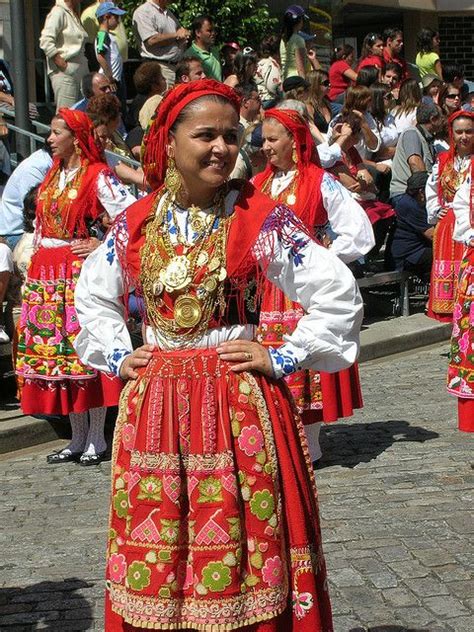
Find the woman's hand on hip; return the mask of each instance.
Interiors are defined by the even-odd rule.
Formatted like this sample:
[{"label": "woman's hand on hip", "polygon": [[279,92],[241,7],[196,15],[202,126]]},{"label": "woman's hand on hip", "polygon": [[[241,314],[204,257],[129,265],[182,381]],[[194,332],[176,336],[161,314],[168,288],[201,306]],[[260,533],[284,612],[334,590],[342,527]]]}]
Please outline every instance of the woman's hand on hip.
[{"label": "woman's hand on hip", "polygon": [[141,367],[146,367],[152,357],[152,353],[154,349],[154,345],[146,344],[136,349],[129,355],[125,358],[120,367],[120,377],[124,380],[134,380],[138,378],[140,374],[135,370]]},{"label": "woman's hand on hip", "polygon": [[273,377],[273,368],[268,350],[257,342],[242,340],[236,340],[234,341],[228,341],[221,344],[217,347],[217,352],[222,360],[232,363],[231,370],[235,372],[252,371],[257,371],[270,377]]}]

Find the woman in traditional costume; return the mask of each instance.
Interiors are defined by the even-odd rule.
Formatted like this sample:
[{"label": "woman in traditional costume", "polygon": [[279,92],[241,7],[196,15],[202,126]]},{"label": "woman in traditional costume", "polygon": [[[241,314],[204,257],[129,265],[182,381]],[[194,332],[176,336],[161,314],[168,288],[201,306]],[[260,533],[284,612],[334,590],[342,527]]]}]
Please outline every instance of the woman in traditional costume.
[{"label": "woman in traditional costume", "polygon": [[429,223],[436,224],[433,239],[433,260],[428,307],[428,316],[443,322],[451,322],[455,303],[458,278],[464,247],[462,243],[453,239],[454,222],[453,201],[456,192],[469,174],[473,147],[472,139],[467,137],[463,130],[472,126],[474,112],[460,111],[455,113],[448,119],[450,142],[449,150],[440,154],[426,185],[426,204]]},{"label": "woman in traditional costume", "polygon": [[[471,155],[469,172],[456,194],[453,203],[453,209],[455,217],[455,222],[453,238],[465,247],[462,261],[453,318],[453,329],[451,343],[450,361],[448,371],[448,391],[458,398],[458,429],[465,432],[474,432],[474,159]],[[465,127],[464,135],[470,138],[471,146],[474,142],[474,122],[471,118],[470,128]]]},{"label": "woman in traditional costume", "polygon": [[[366,213],[345,188],[332,176],[319,167],[317,155],[308,126],[296,111],[273,109],[265,112],[263,126],[264,150],[267,154],[268,162],[266,169],[255,177],[253,181],[257,189],[291,208],[295,214],[303,223],[309,233],[317,237],[324,243],[345,263],[353,261],[370,251],[375,242],[372,228]],[[305,371],[292,372],[286,379],[303,420],[308,439],[311,457],[314,462],[321,457],[319,438],[321,422],[333,422],[342,417],[352,416],[354,410],[363,406],[357,365],[336,373]],[[304,314],[304,307],[286,297],[282,291],[271,283],[266,283],[261,308],[258,338],[264,346],[280,346],[288,334],[292,333]],[[328,237],[328,223],[332,232],[333,240]]]},{"label": "woman in traditional costume", "polygon": [[25,414],[69,415],[72,431],[72,440],[66,448],[46,458],[51,465],[77,460],[83,465],[92,465],[102,461],[105,450],[104,425],[107,406],[117,405],[122,384],[113,376],[108,376],[82,364],[73,348],[73,343],[79,329],[74,303],[74,291],[84,259],[99,245],[98,240],[90,237],[91,226],[106,212],[113,218],[135,201],[104,163],[103,155],[94,139],[92,122],[84,113],[61,108],[52,121],[51,133],[48,139],[54,160],[52,166],[39,190],[37,206],[35,239],[36,249],[29,267],[23,293],[22,311],[19,326],[19,336],[16,369],[21,389],[21,407]]},{"label": "woman in traditional costume", "polygon": [[[113,448],[112,491],[107,569],[106,632],[146,629],[243,630],[247,632],[328,631],[333,630],[321,543],[314,481],[301,425],[281,376],[301,366],[335,371],[355,361],[362,314],[361,298],[351,274],[333,254],[315,244],[289,209],[256,191],[250,183],[226,184],[238,153],[239,98],[231,88],[210,79],[178,85],[164,97],[145,140],[144,169],[154,191],[117,220],[108,239],[85,263],[75,297],[82,329],[75,346],[83,361],[129,380],[123,391]],[[307,313],[283,347],[266,349],[255,341],[262,276],[273,280],[286,294],[303,305]],[[144,298],[144,346],[133,352],[123,315],[127,294],[133,289]]]}]

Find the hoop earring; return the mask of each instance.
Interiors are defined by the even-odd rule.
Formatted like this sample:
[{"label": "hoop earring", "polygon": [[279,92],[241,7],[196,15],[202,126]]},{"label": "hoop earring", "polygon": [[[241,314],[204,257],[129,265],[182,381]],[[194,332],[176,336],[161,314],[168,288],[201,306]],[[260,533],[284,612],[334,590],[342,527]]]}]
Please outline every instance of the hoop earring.
[{"label": "hoop earring", "polygon": [[182,184],[180,175],[176,167],[175,161],[173,157],[168,157],[168,163],[164,181],[164,184],[166,188],[174,198],[180,190]]}]

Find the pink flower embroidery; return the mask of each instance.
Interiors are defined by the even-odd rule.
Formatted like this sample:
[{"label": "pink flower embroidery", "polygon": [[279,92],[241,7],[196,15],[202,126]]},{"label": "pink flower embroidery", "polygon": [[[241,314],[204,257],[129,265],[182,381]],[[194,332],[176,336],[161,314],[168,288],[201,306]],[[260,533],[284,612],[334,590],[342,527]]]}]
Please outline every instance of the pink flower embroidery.
[{"label": "pink flower embroidery", "polygon": [[265,563],[262,570],[262,576],[264,581],[271,587],[278,586],[281,582],[283,573],[281,557],[277,556],[273,556],[275,557],[268,558]]},{"label": "pink flower embroidery", "polygon": [[459,348],[462,353],[466,353],[468,349],[469,345],[469,331],[466,331],[463,335],[459,340]]},{"label": "pink flower embroidery", "polygon": [[112,554],[109,559],[108,565],[109,569],[109,574],[110,578],[113,582],[120,583],[126,575],[127,567],[124,554]]},{"label": "pink flower embroidery", "polygon": [[66,306],[65,311],[65,317],[66,315],[65,323],[66,331],[69,333],[73,333],[79,330],[79,324],[77,315],[76,311],[74,307]]},{"label": "pink flower embroidery", "polygon": [[243,428],[238,439],[240,449],[248,456],[252,456],[261,451],[264,444],[263,434],[256,425],[252,425]]},{"label": "pink flower embroidery", "polygon": [[126,424],[123,429],[122,434],[122,442],[125,450],[130,451],[133,449],[135,441],[135,427],[131,424]]},{"label": "pink flower embroidery", "polygon": [[308,611],[313,605],[313,599],[312,594],[308,592],[298,593],[293,590],[292,597],[292,602],[293,610],[297,619],[301,619],[305,617]]},{"label": "pink flower embroidery", "polygon": [[453,311],[453,318],[455,321],[461,318],[462,316],[462,309],[460,305],[458,304],[456,304]]}]

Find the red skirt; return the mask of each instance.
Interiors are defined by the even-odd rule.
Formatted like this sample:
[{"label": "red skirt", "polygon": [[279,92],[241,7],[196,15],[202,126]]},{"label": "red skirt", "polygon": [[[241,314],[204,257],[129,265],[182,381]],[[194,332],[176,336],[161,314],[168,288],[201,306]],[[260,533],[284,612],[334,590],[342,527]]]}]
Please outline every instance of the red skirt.
[{"label": "red skirt", "polygon": [[383,219],[387,219],[396,215],[393,207],[388,204],[382,202],[378,200],[363,200],[358,202],[365,211],[372,225]]},{"label": "red skirt", "polygon": [[229,364],[220,360],[215,350],[156,353],[137,381],[128,383],[122,394],[113,447],[111,511],[107,563],[106,632],[118,632],[144,629],[228,630],[308,632],[332,631],[333,627],[321,542],[316,491],[302,426],[283,382],[270,380],[259,374],[231,372]]},{"label": "red skirt", "polygon": [[451,322],[455,301],[460,265],[464,249],[463,244],[453,240],[453,234],[455,219],[453,209],[448,209],[446,215],[440,219],[435,228],[433,238],[433,259],[427,315],[442,322]]},{"label": "red skirt", "polygon": [[[319,372],[310,370],[298,371],[285,378],[304,424],[308,425],[317,422],[333,422],[342,417],[352,416],[354,410],[363,407],[363,402],[360,384],[358,367],[356,363],[350,368],[334,373]],[[284,343],[284,337],[294,331],[300,318],[304,315],[304,311],[299,304],[295,303],[289,299],[277,288],[272,284],[267,283],[265,287],[260,316],[260,322],[256,340],[265,346],[279,347]]]},{"label": "red skirt", "polygon": [[25,414],[62,414],[85,412],[91,408],[117,405],[123,382],[114,376],[101,373],[81,363],[73,347],[73,343],[79,331],[79,324],[74,304],[74,292],[83,261],[72,253],[69,245],[57,248],[40,248],[32,257],[23,292],[22,312],[18,326],[18,341],[16,365],[22,409]]}]

